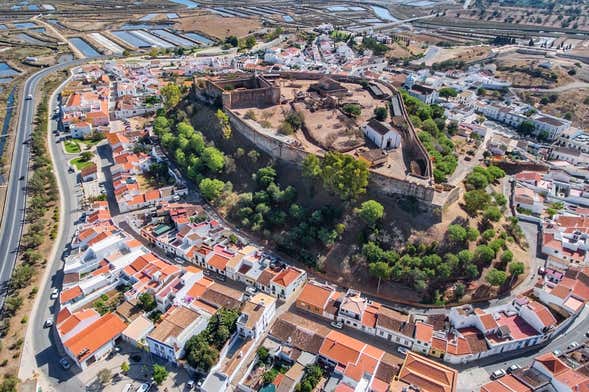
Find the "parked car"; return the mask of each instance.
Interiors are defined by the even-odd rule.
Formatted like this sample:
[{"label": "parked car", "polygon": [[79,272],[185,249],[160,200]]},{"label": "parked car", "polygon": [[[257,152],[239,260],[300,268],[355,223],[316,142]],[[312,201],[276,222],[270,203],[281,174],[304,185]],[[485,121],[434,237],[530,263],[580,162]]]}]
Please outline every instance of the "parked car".
[{"label": "parked car", "polygon": [[26,100],[32,100],[33,96],[30,94],[28,94],[26,98]]},{"label": "parked car", "polygon": [[60,291],[56,288],[53,288],[52,292],[51,290],[50,299],[52,299],[53,300],[58,298],[59,292]]},{"label": "parked car", "polygon": [[334,328],[339,329],[343,329],[343,324],[342,322],[338,322],[334,321],[329,324]]},{"label": "parked car", "polygon": [[254,295],[257,291],[257,289],[253,286],[247,286],[245,290],[248,294]]},{"label": "parked car", "polygon": [[49,319],[45,320],[45,321],[43,325],[44,328],[48,328],[52,327],[54,323],[53,319]]},{"label": "parked car", "polygon": [[586,337],[589,337],[589,332],[588,330],[585,334]]},{"label": "parked car", "polygon": [[137,388],[136,392],[146,392],[150,390],[151,386],[151,384],[143,383],[145,384],[142,384]]},{"label": "parked car", "polygon": [[67,358],[64,357],[60,359],[59,363],[60,365],[64,370],[68,370],[71,366]]},{"label": "parked car", "polygon": [[557,349],[552,352],[554,356],[558,357],[563,353],[559,350]]},{"label": "parked car", "polygon": [[507,373],[510,374],[511,374],[516,371],[522,368],[521,367],[519,364],[514,364],[507,368]]},{"label": "parked car", "polygon": [[398,352],[402,354],[406,354],[408,352],[407,348],[403,346],[399,346],[397,349]]},{"label": "parked car", "polygon": [[505,376],[506,374],[505,370],[501,369],[499,369],[495,371],[491,374],[491,379],[494,380],[498,379]]},{"label": "parked car", "polygon": [[575,341],[574,341],[570,343],[567,348],[570,350],[574,349],[578,347],[579,347],[579,343]]},{"label": "parked car", "polygon": [[132,384],[130,383],[129,383],[125,385],[122,391],[123,392],[130,392],[132,388]]}]

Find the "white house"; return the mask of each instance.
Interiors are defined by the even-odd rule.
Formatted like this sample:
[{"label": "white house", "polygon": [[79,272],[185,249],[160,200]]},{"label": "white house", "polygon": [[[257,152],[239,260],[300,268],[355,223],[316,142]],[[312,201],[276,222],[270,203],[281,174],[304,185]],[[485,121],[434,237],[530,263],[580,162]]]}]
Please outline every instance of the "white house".
[{"label": "white house", "polygon": [[256,340],[269,326],[276,313],[276,299],[264,293],[258,293],[246,302],[237,321],[237,332],[244,337]]},{"label": "white house", "polygon": [[288,266],[278,273],[271,281],[271,293],[284,300],[285,300],[293,294],[297,288],[305,283],[307,275],[305,271],[291,266]]},{"label": "white house", "polygon": [[176,364],[178,359],[184,354],[184,345],[189,338],[199,333],[205,329],[208,323],[208,317],[206,313],[202,314],[192,309],[182,306],[172,306],[166,313],[156,328],[147,335],[146,341],[149,348],[149,352],[171,363]]},{"label": "white house", "polygon": [[371,140],[378,147],[382,149],[389,149],[398,148],[401,143],[401,136],[397,130],[386,124],[378,121],[375,119],[371,119],[364,127],[364,132],[367,138]]},{"label": "white house", "polygon": [[74,138],[79,139],[83,139],[92,134],[92,128],[91,124],[85,121],[78,121],[80,122],[75,122],[71,124],[70,124],[69,128],[71,137]]}]

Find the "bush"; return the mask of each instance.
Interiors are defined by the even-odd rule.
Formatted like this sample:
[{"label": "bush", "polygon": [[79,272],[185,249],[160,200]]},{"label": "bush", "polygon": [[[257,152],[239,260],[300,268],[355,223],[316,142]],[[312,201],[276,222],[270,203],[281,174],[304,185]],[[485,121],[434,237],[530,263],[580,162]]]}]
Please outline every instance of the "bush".
[{"label": "bush", "polygon": [[385,107],[378,107],[374,109],[374,114],[375,118],[379,121],[385,121],[388,115],[388,109]]},{"label": "bush", "polygon": [[343,105],[342,110],[342,111],[349,116],[354,118],[358,117],[361,113],[361,109],[360,105],[351,103],[350,103]]}]

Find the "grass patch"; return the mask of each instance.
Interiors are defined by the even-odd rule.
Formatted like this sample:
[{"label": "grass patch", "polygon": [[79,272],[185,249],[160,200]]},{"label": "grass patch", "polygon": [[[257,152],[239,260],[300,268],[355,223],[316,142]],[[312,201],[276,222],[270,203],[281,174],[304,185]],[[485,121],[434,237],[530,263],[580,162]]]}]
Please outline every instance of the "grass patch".
[{"label": "grass patch", "polygon": [[92,165],[94,163],[90,160],[86,161],[81,158],[83,157],[79,157],[72,159],[70,162],[70,164],[76,167],[80,171]]},{"label": "grass patch", "polygon": [[105,139],[97,139],[99,140],[93,139],[86,139],[82,140],[76,140],[75,143],[78,143],[83,150],[87,150],[91,148],[99,143]]},{"label": "grass patch", "polygon": [[64,146],[66,153],[72,154],[76,153],[80,153],[81,151],[80,145],[75,141],[70,140],[66,140],[65,142],[64,140]]}]

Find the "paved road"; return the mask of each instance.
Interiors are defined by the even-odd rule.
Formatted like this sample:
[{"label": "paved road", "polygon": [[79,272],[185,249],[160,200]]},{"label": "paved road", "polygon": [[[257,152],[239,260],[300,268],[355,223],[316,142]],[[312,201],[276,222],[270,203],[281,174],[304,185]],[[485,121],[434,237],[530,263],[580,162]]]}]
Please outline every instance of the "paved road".
[{"label": "paved road", "polygon": [[26,185],[29,170],[30,148],[29,144],[22,144],[31,137],[31,130],[35,112],[35,99],[27,100],[27,95],[34,95],[38,88],[39,82],[51,72],[75,65],[79,61],[72,61],[43,69],[33,75],[25,82],[20,104],[20,109],[18,123],[16,128],[14,150],[7,189],[6,206],[0,227],[0,260],[2,260],[0,267],[0,307],[3,306],[6,295],[8,283],[16,261],[25,217]]},{"label": "paved road", "polygon": [[[43,321],[54,316],[59,309],[58,301],[51,301],[48,294],[52,287],[61,288],[63,277],[62,266],[63,254],[73,235],[74,227],[80,216],[81,190],[76,181],[75,174],[68,173],[68,166],[67,161],[72,158],[65,155],[61,143],[57,143],[57,137],[52,133],[50,138],[51,142],[49,147],[55,160],[55,172],[57,176],[58,184],[62,191],[64,211],[65,218],[63,224],[62,234],[59,240],[56,260],[50,260],[49,282],[45,294],[41,293],[39,304],[31,318],[33,325],[32,343],[37,367],[46,374],[51,382],[57,384],[70,380],[69,385],[60,385],[57,390],[81,390],[76,378],[72,378],[72,372],[66,372],[56,363],[56,359],[63,356],[63,351],[59,340],[56,335],[55,329],[43,329]],[[57,105],[57,100],[53,100],[50,104],[50,111],[54,111]],[[50,127],[51,131],[57,128],[57,122],[51,121]]]}]

